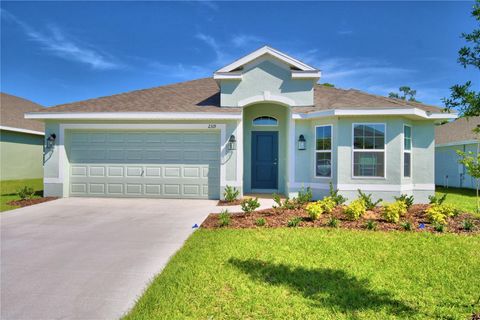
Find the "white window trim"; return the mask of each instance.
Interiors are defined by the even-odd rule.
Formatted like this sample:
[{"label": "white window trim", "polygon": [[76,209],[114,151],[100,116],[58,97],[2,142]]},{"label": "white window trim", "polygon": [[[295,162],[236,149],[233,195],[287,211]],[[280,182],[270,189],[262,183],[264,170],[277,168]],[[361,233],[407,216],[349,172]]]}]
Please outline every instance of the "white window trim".
[{"label": "white window trim", "polygon": [[[370,122],[366,123],[352,123],[351,134],[351,175],[352,179],[366,179],[383,180],[387,180],[387,124],[383,122]],[[354,171],[354,152],[384,152],[384,176],[382,177],[370,176],[372,177],[366,176],[355,176]],[[354,149],[354,129],[356,125],[379,125],[379,124],[384,126],[385,131],[384,140],[384,149]]]},{"label": "white window trim", "polygon": [[[314,130],[314,143],[313,141],[314,147],[313,146],[314,154],[314,177],[318,179],[331,179],[333,174],[333,149],[327,150],[317,150],[316,147],[317,138],[316,134],[318,126],[319,127],[330,127],[331,129],[331,146],[333,146],[334,137],[333,134],[333,125],[331,124],[324,124],[320,125],[315,125]],[[316,166],[316,157],[317,153],[327,153],[329,152],[331,156],[331,171],[330,176],[319,176],[317,175]]]},{"label": "white window trim", "polygon": [[[256,118],[252,119],[252,126],[255,127],[277,127],[279,126],[278,122],[279,123],[278,119],[274,117],[266,115],[261,115],[263,116],[254,117]],[[275,120],[276,122],[277,123],[272,125],[268,124],[255,124],[255,120],[261,118],[265,118],[263,117],[267,117]]]},{"label": "white window trim", "polygon": [[[401,164],[402,178],[405,179],[412,179],[412,171],[413,158],[412,160],[413,155],[412,151],[413,147],[413,130],[412,126],[408,124],[404,124],[403,126],[402,139],[402,151]],[[410,174],[409,176],[405,176],[404,167],[405,163],[404,162],[405,159],[404,154],[406,153],[410,153]],[[410,150],[405,150],[405,127],[409,127],[410,129]]]}]

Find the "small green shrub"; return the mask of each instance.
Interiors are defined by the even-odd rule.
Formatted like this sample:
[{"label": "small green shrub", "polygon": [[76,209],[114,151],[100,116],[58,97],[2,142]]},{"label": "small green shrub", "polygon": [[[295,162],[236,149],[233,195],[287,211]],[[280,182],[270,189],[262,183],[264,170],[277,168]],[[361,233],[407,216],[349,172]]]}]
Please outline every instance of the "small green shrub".
[{"label": "small green shrub", "polygon": [[413,229],[413,224],[409,221],[405,221],[401,223],[402,228],[406,231],[412,231]]},{"label": "small green shrub", "polygon": [[227,209],[223,210],[222,210],[218,217],[219,221],[219,223],[220,227],[225,227],[229,225],[231,220],[230,214]]},{"label": "small green shrub", "polygon": [[303,220],[299,217],[296,217],[292,218],[289,222],[288,220],[287,226],[290,227],[297,227],[300,223]]},{"label": "small green shrub", "polygon": [[473,231],[475,228],[475,226],[472,220],[466,219],[465,219],[461,222],[461,226],[463,230],[468,231]]},{"label": "small green shrub", "polygon": [[263,218],[258,218],[257,220],[256,218],[255,225],[261,227],[259,226],[264,226],[266,224],[266,220]]},{"label": "small green shrub", "polygon": [[328,220],[327,225],[328,226],[334,228],[336,228],[340,226],[340,221],[334,217],[332,217]]},{"label": "small green shrub", "polygon": [[445,224],[447,223],[447,219],[448,217],[452,217],[458,214],[459,211],[452,205],[448,204],[441,204],[433,203],[425,212],[429,220],[432,224]]},{"label": "small green shrub", "polygon": [[414,202],[414,198],[413,195],[408,196],[407,194],[402,194],[398,197],[394,197],[395,200],[398,201],[402,201],[406,204],[407,210],[412,206]]},{"label": "small green shrub", "polygon": [[378,200],[374,202],[372,199],[372,195],[363,193],[360,189],[358,189],[359,199],[362,199],[364,203],[367,210],[371,210],[375,208],[381,201],[382,203],[382,199],[378,199]]},{"label": "small green shrub", "polygon": [[296,198],[290,199],[288,196],[282,203],[282,201],[279,195],[275,194],[273,195],[273,199],[276,204],[277,205],[273,205],[273,208],[276,209],[281,209],[292,210],[300,207],[302,205],[300,204],[299,204]]},{"label": "small green shrub", "polygon": [[376,222],[373,220],[368,220],[365,225],[365,227],[369,230],[373,230],[374,232],[377,228],[377,222]]},{"label": "small green shrub", "polygon": [[21,187],[23,188],[18,189],[17,194],[21,200],[30,199],[32,199],[33,198],[35,194],[35,190],[32,188],[27,186]]},{"label": "small green shrub", "polygon": [[361,199],[357,199],[353,201],[343,210],[350,220],[358,220],[361,216],[365,214],[366,210],[365,202]]},{"label": "small green shrub", "polygon": [[446,200],[447,194],[445,194],[441,196],[433,195],[432,195],[428,197],[430,205],[431,204],[433,204],[442,205],[445,200]]},{"label": "small green shrub", "polygon": [[273,205],[273,207],[274,209],[279,208],[281,208],[283,204],[282,203],[280,195],[279,195],[275,193],[273,195],[273,199],[276,204],[277,205]]},{"label": "small green shrub", "polygon": [[340,205],[346,202],[347,200],[347,198],[343,197],[344,196],[338,194],[339,190],[333,188],[333,184],[331,181],[329,184],[329,194],[333,201],[335,201],[336,206],[337,205]]},{"label": "small green shrub", "polygon": [[260,203],[258,202],[258,198],[247,198],[249,199],[244,199],[241,204],[241,208],[244,213],[249,214],[254,211],[258,208],[260,207]]},{"label": "small green shrub", "polygon": [[443,233],[446,229],[446,228],[445,224],[441,223],[434,223],[433,226],[434,230],[438,232]]},{"label": "small green shrub", "polygon": [[317,220],[324,211],[324,209],[323,205],[320,201],[316,201],[318,202],[310,203],[305,208],[311,220]]},{"label": "small green shrub", "polygon": [[225,187],[224,196],[225,201],[230,202],[236,201],[239,195],[239,190],[236,188],[228,185]]},{"label": "small green shrub", "polygon": [[403,201],[398,200],[395,202],[390,204],[386,204],[382,213],[383,218],[387,221],[389,222],[396,223],[399,221],[400,217],[404,216],[407,212],[407,206],[405,202]]},{"label": "small green shrub", "polygon": [[296,202],[300,205],[307,204],[305,203],[311,202],[313,195],[310,187],[307,187],[305,190],[302,186],[302,188],[298,193],[298,197],[296,198]]}]

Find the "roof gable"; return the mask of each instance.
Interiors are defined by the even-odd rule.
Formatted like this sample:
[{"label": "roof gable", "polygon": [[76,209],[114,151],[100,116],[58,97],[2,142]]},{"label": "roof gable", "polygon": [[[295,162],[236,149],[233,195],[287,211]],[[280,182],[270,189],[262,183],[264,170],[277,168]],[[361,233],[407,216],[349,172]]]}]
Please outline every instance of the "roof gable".
[{"label": "roof gable", "polygon": [[258,59],[265,56],[269,56],[291,67],[292,78],[303,78],[320,79],[320,71],[315,68],[271,47],[267,46],[264,46],[245,56],[218,70],[214,74],[214,79],[218,80],[241,79],[242,69],[245,65],[249,64]]}]

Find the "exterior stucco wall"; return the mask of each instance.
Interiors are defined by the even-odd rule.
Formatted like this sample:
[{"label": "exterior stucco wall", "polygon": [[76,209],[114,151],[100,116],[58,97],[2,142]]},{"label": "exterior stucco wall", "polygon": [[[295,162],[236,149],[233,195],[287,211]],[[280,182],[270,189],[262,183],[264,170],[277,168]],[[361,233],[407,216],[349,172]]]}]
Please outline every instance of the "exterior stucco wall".
[{"label": "exterior stucco wall", "polygon": [[17,132],[2,130],[0,132],[0,166],[1,170],[0,175],[0,180],[36,179],[43,177],[43,136]]},{"label": "exterior stucco wall", "polygon": [[[288,164],[287,147],[288,143],[287,138],[289,113],[288,108],[280,105],[266,103],[264,104],[257,104],[244,108],[243,117],[243,123],[244,127],[243,132],[244,147],[243,151],[244,157],[244,173],[243,180],[245,193],[251,192],[251,159],[252,155],[251,151],[252,145],[252,131],[278,131],[278,142],[279,148],[278,153],[279,157],[278,162],[278,193],[285,193],[287,189],[286,185],[287,181],[287,172]],[[268,116],[276,118],[278,121],[278,126],[253,126],[252,121],[256,118],[261,116]]]},{"label": "exterior stucco wall", "polygon": [[458,163],[459,157],[456,152],[457,150],[465,152],[472,152],[477,155],[477,144],[463,144],[461,145],[438,147],[435,148],[435,184],[439,186],[461,188],[467,188],[476,189],[476,180],[467,173],[464,166]]},{"label": "exterior stucco wall", "polygon": [[[50,121],[46,123],[45,131],[47,136],[54,132],[57,136],[56,144],[53,149],[48,151],[45,156],[44,174],[46,179],[44,183],[45,195],[50,196],[55,196],[66,197],[69,195],[68,184],[69,171],[68,152],[67,153],[66,162],[63,169],[63,181],[59,181],[60,176],[59,173],[60,154],[62,148],[58,145],[60,140],[60,122],[54,121]],[[237,130],[239,121],[229,120],[193,121],[125,121],[120,122],[116,121],[61,121],[62,124],[156,124],[220,124],[226,124],[225,137],[226,141],[223,142],[223,147],[226,147],[226,142],[232,134],[238,136]],[[237,186],[242,191],[242,186],[238,184],[239,178],[239,173],[237,169],[237,154],[238,150],[233,151],[227,151],[221,165],[225,166],[225,184]],[[68,144],[69,129],[65,130],[65,143]],[[221,197],[225,185],[221,185]],[[64,148],[68,151],[68,145]]]},{"label": "exterior stucco wall", "polygon": [[[328,185],[330,181],[340,189],[342,194],[351,200],[357,198],[357,188],[361,189],[387,201],[392,201],[394,196],[398,196],[402,193],[414,194],[416,202],[426,202],[428,195],[433,194],[434,172],[434,124],[430,121],[414,121],[399,117],[333,117],[314,120],[295,120],[295,141],[302,133],[307,141],[307,150],[301,150],[295,149],[295,178],[294,185],[289,188],[289,193],[293,194],[299,190],[302,185],[311,186],[315,198],[321,198],[328,195]],[[353,177],[352,158],[352,123],[386,123],[386,140],[385,155],[386,173],[384,178],[362,178]],[[332,153],[332,178],[315,178],[315,129],[316,125],[332,125],[332,142],[333,146]],[[412,178],[403,178],[403,125],[410,125],[412,129]]]},{"label": "exterior stucco wall", "polygon": [[245,66],[242,80],[223,80],[220,82],[221,94],[221,103],[222,107],[237,107],[239,102],[245,99],[264,94],[264,91],[268,91],[273,95],[281,96],[293,100],[296,106],[309,106],[313,105],[313,95],[314,81],[303,79],[292,79],[289,66],[280,62],[273,58],[265,59],[260,58]]}]

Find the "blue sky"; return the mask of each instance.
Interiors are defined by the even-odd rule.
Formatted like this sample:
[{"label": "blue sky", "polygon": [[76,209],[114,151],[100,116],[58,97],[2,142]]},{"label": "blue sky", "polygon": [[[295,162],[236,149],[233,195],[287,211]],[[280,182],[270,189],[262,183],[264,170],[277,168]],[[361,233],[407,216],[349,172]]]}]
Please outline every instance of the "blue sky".
[{"label": "blue sky", "polygon": [[1,90],[48,106],[210,76],[217,69],[265,44],[270,45],[322,70],[321,82],[328,82],[342,88],[354,88],[381,95],[386,95],[404,84],[418,90],[417,99],[425,103],[441,105],[441,98],[448,95],[450,85],[473,79],[479,88],[478,70],[464,69],[456,62],[458,49],[465,43],[459,36],[462,32],[470,32],[475,26],[474,19],[469,16],[473,2],[212,2],[1,2]]}]

